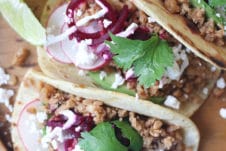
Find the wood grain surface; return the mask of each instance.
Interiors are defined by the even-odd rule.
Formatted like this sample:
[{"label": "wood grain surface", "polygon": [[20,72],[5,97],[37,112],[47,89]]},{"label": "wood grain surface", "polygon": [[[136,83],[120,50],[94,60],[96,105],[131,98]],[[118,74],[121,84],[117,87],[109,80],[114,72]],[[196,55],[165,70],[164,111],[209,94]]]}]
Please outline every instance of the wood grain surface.
[{"label": "wood grain surface", "polygon": [[[226,119],[222,119],[219,115],[219,110],[222,106],[226,108],[226,101],[226,91],[223,96],[217,99],[212,93],[206,102],[200,109],[192,118],[197,125],[199,129],[201,134],[200,151],[226,151]],[[11,29],[0,15],[0,67],[4,67],[9,74],[15,75],[21,80],[23,76],[27,69],[36,65],[36,55],[35,48],[24,41]],[[23,67],[16,67],[12,66],[12,61],[15,54],[19,48],[27,48],[31,51],[31,55],[28,59]],[[7,133],[4,132],[8,130],[9,125],[4,118],[4,114],[8,112],[6,108],[2,105],[0,105],[0,138],[3,139],[4,144],[9,147],[9,138],[7,137]],[[13,89],[16,90],[18,86],[14,86]],[[225,73],[224,75],[225,79],[226,79]]]}]

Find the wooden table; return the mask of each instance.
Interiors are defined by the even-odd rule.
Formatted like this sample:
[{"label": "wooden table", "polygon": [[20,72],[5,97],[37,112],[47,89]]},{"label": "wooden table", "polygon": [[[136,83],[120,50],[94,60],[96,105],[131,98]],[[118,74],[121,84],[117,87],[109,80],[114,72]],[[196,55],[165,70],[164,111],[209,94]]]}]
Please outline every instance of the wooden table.
[{"label": "wooden table", "polygon": [[[8,73],[16,75],[21,79],[27,69],[35,65],[36,65],[36,55],[35,48],[22,40],[7,24],[0,15],[0,67],[5,67]],[[197,125],[199,129],[201,134],[200,151],[226,151],[226,119],[222,119],[219,115],[219,109],[222,107],[226,107],[226,102],[220,101],[219,97],[218,99],[211,95],[204,105],[200,109],[192,118]],[[13,56],[18,49],[23,47],[27,48],[31,50],[31,55],[27,61],[24,67],[12,67],[11,65]],[[5,139],[5,143],[7,140],[0,128],[0,136]],[[0,115],[7,111],[3,108],[3,106],[1,106]],[[14,87],[15,89],[18,87]]]}]

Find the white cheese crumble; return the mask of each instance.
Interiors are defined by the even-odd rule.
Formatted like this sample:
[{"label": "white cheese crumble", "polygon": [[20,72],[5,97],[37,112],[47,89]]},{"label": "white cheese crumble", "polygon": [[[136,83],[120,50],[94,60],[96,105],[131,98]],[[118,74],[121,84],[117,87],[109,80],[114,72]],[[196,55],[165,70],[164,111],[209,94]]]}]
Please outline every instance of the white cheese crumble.
[{"label": "white cheese crumble", "polygon": [[205,87],[202,92],[203,92],[203,94],[207,95],[209,91],[209,89]]},{"label": "white cheese crumble", "polygon": [[226,119],[226,108],[221,108],[219,112],[220,116],[225,119]]},{"label": "white cheese crumble", "polygon": [[222,77],[218,79],[216,84],[218,88],[223,89],[224,89],[226,85],[225,82],[224,78]]},{"label": "white cheese crumble", "polygon": [[45,119],[46,121],[48,117],[46,113],[44,112],[37,112],[36,115],[37,121],[40,123],[44,123]]},{"label": "white cheese crumble", "polygon": [[123,37],[127,37],[135,32],[135,31],[138,27],[139,26],[135,23],[131,23],[126,29],[126,30],[121,32],[117,34],[116,35],[116,36]]},{"label": "white cheese crumble", "polygon": [[43,148],[48,148],[50,144],[53,146],[56,140],[56,142],[61,142],[61,144],[64,140],[62,130],[62,128],[58,127],[57,127],[52,130],[52,128],[47,126],[46,129],[46,134],[43,138],[42,136],[41,143]]},{"label": "white cheese crumble", "polygon": [[11,123],[12,121],[12,117],[8,114],[6,114],[5,117],[6,120]]},{"label": "white cheese crumble", "polygon": [[83,13],[81,9],[78,9],[76,13],[76,14],[79,18]]},{"label": "white cheese crumble", "polygon": [[151,17],[150,17],[148,17],[148,23],[153,23],[157,21],[153,18]]},{"label": "white cheese crumble", "polygon": [[86,42],[85,41],[81,41],[79,45],[78,44],[78,48],[76,56],[76,61],[75,63],[77,66],[90,65],[94,64],[98,57],[93,53],[94,52],[89,51],[89,48]]},{"label": "white cheese crumble", "polygon": [[139,96],[137,92],[135,95],[135,100],[138,101],[139,101]]},{"label": "white cheese crumble", "polygon": [[222,16],[218,13],[216,13],[217,18],[218,17],[220,17]]},{"label": "white cheese crumble", "polygon": [[10,76],[9,75],[5,73],[4,69],[0,67],[0,86],[4,84],[7,84],[10,78]]},{"label": "white cheese crumble", "polygon": [[10,103],[10,98],[14,95],[14,91],[13,90],[9,90],[1,88],[0,89],[0,103],[2,103],[8,108],[10,112],[12,112],[13,108],[11,104]]},{"label": "white cheese crumble", "polygon": [[76,145],[74,149],[71,151],[85,151],[81,149],[79,145]]},{"label": "white cheese crumble", "polygon": [[100,72],[99,76],[100,80],[104,80],[104,79],[107,75],[108,74],[104,71],[100,71]]},{"label": "white cheese crumble", "polygon": [[62,128],[63,130],[67,129],[71,127],[75,121],[76,117],[74,113],[72,111],[68,110],[64,110],[60,112],[60,114],[65,116],[67,119],[67,120],[64,124]]},{"label": "white cheese crumble", "polygon": [[164,105],[170,107],[174,109],[179,109],[180,107],[180,103],[177,99],[177,98],[171,95],[168,95],[165,101],[164,100]]},{"label": "white cheese crumble", "polygon": [[80,76],[85,76],[86,75],[86,71],[82,70],[79,70],[78,73]]},{"label": "white cheese crumble", "polygon": [[104,28],[106,28],[113,23],[111,22],[113,21],[107,20],[109,19],[104,19],[103,22]]},{"label": "white cheese crumble", "polygon": [[111,88],[116,89],[120,86],[124,84],[125,80],[121,75],[120,73],[116,73],[115,76],[115,80],[111,87]]},{"label": "white cheese crumble", "polygon": [[214,66],[211,67],[211,72],[215,72],[217,68]]}]

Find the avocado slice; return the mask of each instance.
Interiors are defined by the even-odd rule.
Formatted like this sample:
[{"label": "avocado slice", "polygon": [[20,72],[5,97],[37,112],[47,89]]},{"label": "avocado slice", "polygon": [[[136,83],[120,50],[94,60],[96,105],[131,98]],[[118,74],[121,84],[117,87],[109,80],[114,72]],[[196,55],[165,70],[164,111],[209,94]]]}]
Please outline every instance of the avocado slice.
[{"label": "avocado slice", "polygon": [[[100,72],[99,71],[97,72],[89,72],[88,75],[96,85],[106,90],[109,90],[118,92],[127,94],[133,96],[135,96],[136,92],[133,90],[128,89],[125,84],[121,86],[120,86],[116,89],[111,88],[112,85],[115,80],[115,75],[114,73],[110,73],[102,80],[101,81],[99,74],[100,76]],[[163,104],[165,100],[165,98],[163,97],[151,97],[149,100],[154,103],[157,104]]]},{"label": "avocado slice", "polygon": [[100,76],[100,72],[89,72],[88,75],[96,85],[104,89],[118,92],[127,94],[133,96],[135,96],[135,91],[131,90],[130,90],[125,86],[127,85],[124,85],[120,86],[116,89],[111,88],[111,87],[115,80],[115,75],[114,73],[110,73],[102,80],[101,81],[99,74]]}]

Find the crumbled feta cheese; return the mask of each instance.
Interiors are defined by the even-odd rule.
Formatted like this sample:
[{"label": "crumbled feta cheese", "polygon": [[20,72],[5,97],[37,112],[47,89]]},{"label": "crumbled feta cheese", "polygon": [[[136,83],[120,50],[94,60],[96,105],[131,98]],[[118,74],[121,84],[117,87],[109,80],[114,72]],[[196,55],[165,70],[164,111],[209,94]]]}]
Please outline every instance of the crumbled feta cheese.
[{"label": "crumbled feta cheese", "polygon": [[92,39],[86,39],[84,40],[87,45],[91,45],[92,43]]},{"label": "crumbled feta cheese", "polygon": [[212,72],[215,72],[216,71],[216,67],[214,66],[212,66],[211,69]]},{"label": "crumbled feta cheese", "polygon": [[207,95],[209,91],[209,89],[205,87],[202,92],[203,92],[203,94]]},{"label": "crumbled feta cheese", "polygon": [[104,79],[107,75],[108,74],[104,71],[101,71],[99,75],[100,80],[104,80]]},{"label": "crumbled feta cheese", "polygon": [[48,118],[46,113],[44,112],[37,112],[36,115],[37,121],[40,123],[44,123],[45,119],[46,121],[47,119]]},{"label": "crumbled feta cheese", "polygon": [[46,135],[42,137],[41,142],[43,148],[48,148],[51,143],[52,146],[52,141],[54,140],[58,142],[62,142],[61,143],[65,140],[64,139],[62,131],[62,128],[58,127],[57,127],[52,130],[52,128],[47,126],[46,129]]},{"label": "crumbled feta cheese", "polygon": [[148,17],[148,23],[153,23],[157,21],[153,18],[151,17],[150,17]]},{"label": "crumbled feta cheese", "polygon": [[180,102],[178,101],[176,97],[170,95],[169,94],[164,102],[164,105],[170,107],[174,109],[179,109],[180,107]]},{"label": "crumbled feta cheese", "polygon": [[0,86],[4,84],[7,84],[9,79],[10,79],[10,76],[9,75],[5,73],[4,69],[0,67]]},{"label": "crumbled feta cheese", "polygon": [[104,19],[103,22],[104,28],[107,28],[110,24],[111,26],[112,21],[108,20],[109,19]]},{"label": "crumbled feta cheese", "polygon": [[225,82],[224,78],[222,77],[218,79],[216,84],[218,88],[223,89],[224,89],[226,85]]},{"label": "crumbled feta cheese", "polygon": [[56,140],[52,140],[51,143],[52,146],[54,150],[57,150],[58,148],[58,144]]},{"label": "crumbled feta cheese", "polygon": [[83,13],[81,9],[78,9],[76,13],[76,14],[79,18]]},{"label": "crumbled feta cheese", "polygon": [[86,74],[87,73],[83,70],[79,70],[78,73],[80,76],[85,76]]},{"label": "crumbled feta cheese", "polygon": [[131,23],[126,29],[126,30],[121,32],[117,34],[116,35],[116,36],[123,37],[127,37],[135,32],[135,31],[138,27],[139,26],[135,23]]},{"label": "crumbled feta cheese", "polygon": [[76,119],[76,117],[74,113],[70,110],[64,110],[60,112],[60,114],[65,116],[67,119],[67,120],[64,124],[62,128],[64,130],[70,128],[74,123]]},{"label": "crumbled feta cheese", "polygon": [[10,124],[12,121],[12,117],[8,114],[7,115],[6,113],[5,118]]},{"label": "crumbled feta cheese", "polygon": [[111,87],[111,88],[116,89],[120,86],[124,84],[125,80],[121,75],[120,73],[116,73],[115,76],[115,80]]},{"label": "crumbled feta cheese", "polygon": [[218,17],[220,17],[222,16],[218,13],[216,13],[217,18]]},{"label": "crumbled feta cheese", "polygon": [[79,132],[81,130],[81,126],[77,126],[75,129],[75,132]]},{"label": "crumbled feta cheese", "polygon": [[138,101],[139,101],[139,96],[137,92],[135,95],[135,100]]},{"label": "crumbled feta cheese", "polygon": [[97,59],[97,57],[93,52],[89,51],[89,48],[85,41],[81,41],[78,48],[77,52],[76,57],[77,58],[75,63],[77,66],[90,65],[94,64],[94,63]]},{"label": "crumbled feta cheese", "polygon": [[221,108],[219,112],[220,116],[225,119],[226,119],[226,108]]},{"label": "crumbled feta cheese", "polygon": [[12,113],[13,108],[11,104],[10,103],[10,98],[14,95],[14,91],[13,90],[9,90],[1,88],[0,89],[0,103],[3,103]]},{"label": "crumbled feta cheese", "polygon": [[81,149],[79,145],[76,145],[74,149],[71,151],[85,151]]}]

